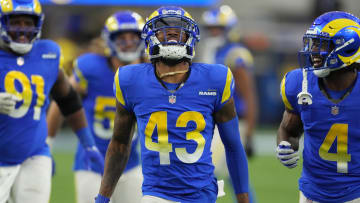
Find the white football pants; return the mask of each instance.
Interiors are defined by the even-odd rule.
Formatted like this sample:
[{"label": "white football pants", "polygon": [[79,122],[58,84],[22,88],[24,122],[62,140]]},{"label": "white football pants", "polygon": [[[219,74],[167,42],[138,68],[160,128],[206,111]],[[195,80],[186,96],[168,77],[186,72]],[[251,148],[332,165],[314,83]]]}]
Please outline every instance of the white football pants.
[{"label": "white football pants", "polygon": [[14,166],[0,166],[0,203],[4,203],[7,201],[10,203],[48,203],[50,198],[51,186],[51,171],[52,169],[51,158],[47,156],[34,156],[27,159],[21,164]]},{"label": "white football pants", "polygon": [[[111,203],[140,203],[142,196],[142,188],[141,190],[143,179],[142,173],[140,165],[138,166],[125,173],[123,173],[117,184],[113,194],[111,198]],[[99,192],[100,187],[101,183],[101,175],[92,171],[81,170],[75,172],[75,186],[77,203],[94,203],[96,197]]]},{"label": "white football pants", "polygon": [[146,195],[142,197],[141,202],[142,203],[181,203],[179,202],[174,202],[176,201],[167,200],[159,197],[148,195]]},{"label": "white football pants", "polygon": [[[319,203],[321,202],[313,201],[311,200],[304,196],[304,195],[300,190],[300,194],[299,203]],[[345,202],[343,203],[360,203],[360,198],[358,198],[353,200]]]}]

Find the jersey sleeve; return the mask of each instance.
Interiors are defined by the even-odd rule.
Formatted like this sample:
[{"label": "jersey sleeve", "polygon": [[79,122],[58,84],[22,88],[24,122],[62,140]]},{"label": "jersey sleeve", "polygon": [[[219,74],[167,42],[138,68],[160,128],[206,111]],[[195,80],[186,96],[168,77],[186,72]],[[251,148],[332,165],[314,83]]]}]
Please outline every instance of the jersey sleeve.
[{"label": "jersey sleeve", "polygon": [[125,76],[128,75],[129,72],[127,71],[123,71],[126,69],[123,67],[117,70],[115,75],[114,78],[113,90],[117,101],[121,104],[120,105],[130,112],[133,112],[130,102],[126,99],[126,95],[125,88],[127,84],[128,77]]},{"label": "jersey sleeve", "polygon": [[218,99],[215,107],[215,111],[217,111],[221,109],[232,97],[234,93],[234,88],[235,86],[233,76],[231,71],[230,68],[223,66],[219,66],[221,67],[215,67],[220,69],[219,73],[215,73],[220,76],[219,79],[219,90],[220,94],[218,95]]},{"label": "jersey sleeve", "polygon": [[73,74],[75,78],[76,81],[83,90],[87,91],[88,87],[88,81],[86,75],[87,74],[86,65],[84,65],[84,57],[81,56],[75,60],[73,66]]},{"label": "jersey sleeve", "polygon": [[46,63],[48,67],[49,74],[50,76],[48,77],[52,78],[52,81],[56,81],[58,76],[59,71],[61,68],[63,64],[63,57],[62,52],[59,45],[55,42],[51,40],[44,40],[42,39],[37,41],[34,45],[36,48],[34,47],[38,56],[42,60],[46,61]]},{"label": "jersey sleeve", "polygon": [[235,46],[230,50],[225,59],[225,65],[231,68],[242,67],[247,68],[245,69],[251,70],[254,64],[254,60],[252,55],[250,51],[246,48],[241,46]]},{"label": "jersey sleeve", "polygon": [[300,93],[301,89],[302,77],[301,71],[302,70],[298,69],[297,70],[291,71],[286,74],[285,75],[282,80],[280,86],[280,95],[284,104],[286,109],[291,112],[294,113],[299,114],[299,108],[297,102],[298,101],[297,97],[298,93]]}]

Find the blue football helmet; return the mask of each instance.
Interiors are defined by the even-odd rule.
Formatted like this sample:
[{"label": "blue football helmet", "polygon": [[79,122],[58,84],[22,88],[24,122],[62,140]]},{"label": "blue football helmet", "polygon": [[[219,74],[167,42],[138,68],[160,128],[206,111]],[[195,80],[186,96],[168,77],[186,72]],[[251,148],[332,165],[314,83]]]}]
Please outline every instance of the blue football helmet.
[{"label": "blue football helmet", "polygon": [[319,77],[326,77],[332,71],[347,67],[355,62],[360,63],[360,20],[352,14],[340,11],[331,11],[333,12],[328,12],[318,17],[306,32],[303,38],[303,47],[301,51],[299,51],[299,63],[301,67],[314,72]]},{"label": "blue football helmet", "polygon": [[[146,52],[149,56],[151,60],[161,58],[173,60],[179,60],[186,59],[191,61],[195,55],[195,45],[200,39],[200,32],[198,27],[196,23],[193,19],[190,14],[183,9],[179,7],[171,6],[166,7],[162,7],[153,12],[147,20],[142,32],[142,36],[145,41]],[[167,32],[175,29],[180,30],[179,39],[175,40],[169,39],[167,35]],[[158,35],[164,36],[163,40],[158,39]]]},{"label": "blue football helmet", "polygon": [[[25,54],[29,52],[32,48],[33,44],[36,40],[40,38],[41,34],[41,30],[44,18],[44,14],[42,13],[42,9],[40,4],[38,0],[0,0],[0,17],[1,25],[0,29],[1,35],[1,39],[4,45],[8,47],[16,53],[21,54]],[[27,28],[14,26],[9,26],[9,20],[12,16],[16,16],[19,15],[29,16],[33,18],[35,26],[31,28]],[[17,42],[10,33],[15,33],[15,36],[26,35],[29,39],[28,43]]]},{"label": "blue football helmet", "polygon": [[235,13],[231,8],[230,6],[226,5],[222,5],[222,6],[214,8],[204,12],[202,16],[203,21],[205,26],[219,27],[223,27],[229,30],[230,29],[237,24],[238,20],[238,19]]},{"label": "blue football helmet", "polygon": [[[135,60],[141,56],[144,50],[144,45],[141,39],[141,35],[142,29],[144,25],[144,21],[142,17],[138,13],[131,11],[119,11],[107,18],[105,25],[102,32],[102,37],[106,42],[111,51],[111,56],[116,56],[122,61],[127,63],[131,62]],[[121,50],[119,46],[116,44],[120,43],[116,41],[116,36],[124,32],[133,32],[139,35],[139,41],[135,41],[132,43],[137,43],[137,46],[136,50],[128,51]]]}]

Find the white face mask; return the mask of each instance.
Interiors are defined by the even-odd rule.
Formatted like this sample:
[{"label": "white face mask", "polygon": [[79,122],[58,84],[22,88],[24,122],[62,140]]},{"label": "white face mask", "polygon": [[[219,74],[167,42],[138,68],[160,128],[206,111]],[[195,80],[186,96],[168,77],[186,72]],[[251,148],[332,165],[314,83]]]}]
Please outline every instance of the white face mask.
[{"label": "white face mask", "polygon": [[25,54],[31,51],[33,44],[29,43],[24,43],[10,42],[9,44],[9,48],[16,53],[21,54]]},{"label": "white face mask", "polygon": [[[185,57],[191,60],[194,57],[187,54],[187,52],[186,45],[167,45],[163,46],[155,36],[151,36],[151,38],[155,44],[158,44],[159,48],[159,54],[150,56],[151,60],[153,58],[163,57],[164,58],[178,60],[176,59],[181,59]],[[189,38],[186,43],[187,44],[192,41],[192,37],[189,37]]]},{"label": "white face mask", "polygon": [[322,69],[316,70],[315,68],[314,73],[315,75],[320,78],[323,78],[329,75],[330,73],[330,69]]},{"label": "white face mask", "polygon": [[159,45],[159,55],[163,57],[163,58],[174,59],[180,59],[187,55],[186,47],[185,46],[175,45],[166,45],[168,46]]}]

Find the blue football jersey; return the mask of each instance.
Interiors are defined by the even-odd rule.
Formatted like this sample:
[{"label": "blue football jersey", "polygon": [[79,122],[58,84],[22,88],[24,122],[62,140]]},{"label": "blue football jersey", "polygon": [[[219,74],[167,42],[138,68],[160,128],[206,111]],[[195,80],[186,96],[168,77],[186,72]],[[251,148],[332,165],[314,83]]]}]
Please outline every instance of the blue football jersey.
[{"label": "blue football jersey", "polygon": [[[231,68],[242,67],[246,68],[247,70],[252,71],[253,67],[253,57],[249,50],[240,44],[238,43],[228,43],[223,46],[217,50],[215,58],[215,63],[222,64],[223,64]],[[235,92],[234,95],[234,100],[237,113],[239,117],[244,117],[246,112],[246,106],[243,99],[240,95]]]},{"label": "blue football jersey", "polygon": [[0,114],[0,165],[14,165],[22,163],[26,159],[31,156],[38,155],[50,155],[49,149],[45,142],[47,135],[46,110],[49,103],[49,94],[53,85],[57,79],[59,69],[61,60],[61,55],[59,47],[56,43],[48,40],[40,40],[35,42],[31,51],[23,56],[19,56],[12,53],[0,50],[0,92],[7,92],[15,95],[22,100],[17,102],[15,110],[9,115]]},{"label": "blue football jersey", "polygon": [[[87,93],[83,100],[83,106],[85,110],[87,120],[99,151],[105,156],[108,145],[112,136],[116,107],[116,100],[113,91],[114,74],[115,74],[110,66],[108,58],[97,54],[89,53],[81,56],[75,61],[74,70],[74,75],[78,83]],[[85,150],[79,142],[77,149],[74,168],[76,170],[90,170],[85,158]],[[136,149],[138,140],[136,134],[133,141],[133,142],[129,161],[125,170],[131,169],[139,164],[139,155]],[[95,172],[102,173],[102,171],[97,171]]]},{"label": "blue football jersey", "polygon": [[287,109],[300,116],[303,123],[304,133],[303,169],[299,184],[300,190],[310,199],[321,202],[342,202],[351,200],[360,197],[360,149],[358,146],[360,143],[360,123],[358,116],[360,113],[360,82],[358,77],[354,86],[350,93],[343,99],[337,103],[330,101],[321,90],[318,77],[311,72],[307,72],[308,86],[308,91],[312,96],[312,105],[300,105],[297,101],[297,95],[302,91],[302,73],[301,69],[296,69],[286,74],[281,84],[281,95],[284,103]]},{"label": "blue football jersey", "polygon": [[230,69],[222,65],[214,65],[194,63],[190,67],[190,73],[186,82],[182,84],[178,90],[172,93],[163,87],[156,77],[153,64],[142,64],[126,66],[118,70],[116,74],[114,87],[117,100],[126,109],[136,115],[139,137],[141,145],[141,156],[144,179],[143,186],[143,194],[158,196],[175,201],[195,202],[198,197],[198,192],[216,182],[213,173],[214,168],[210,150],[215,122],[213,116],[233,95],[234,83]]}]

